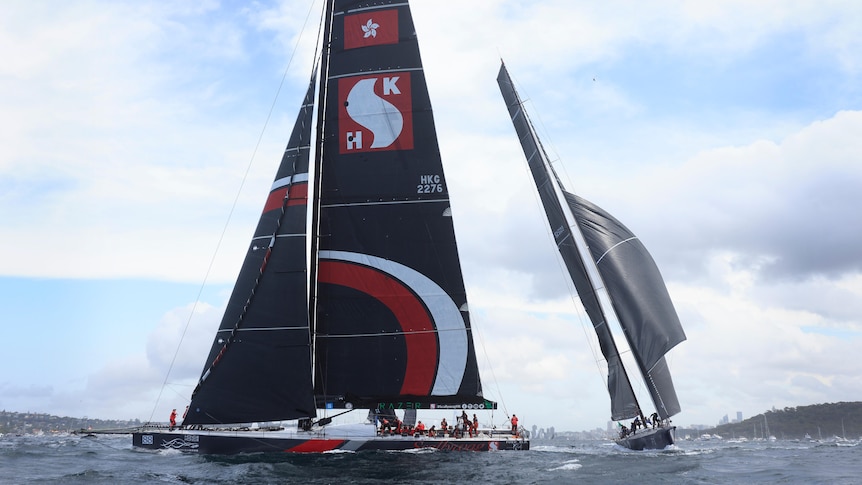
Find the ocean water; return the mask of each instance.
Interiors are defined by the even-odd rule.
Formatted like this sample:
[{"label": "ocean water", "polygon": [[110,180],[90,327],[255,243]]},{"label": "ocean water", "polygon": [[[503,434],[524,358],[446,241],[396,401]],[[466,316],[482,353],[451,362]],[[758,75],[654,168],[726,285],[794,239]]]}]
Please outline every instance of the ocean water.
[{"label": "ocean water", "polygon": [[313,455],[265,454],[234,456],[196,456],[173,451],[144,451],[131,448],[129,435],[102,436],[89,438],[72,435],[0,437],[0,483],[16,483],[205,484],[257,484],[280,483],[325,484],[366,484],[386,482],[401,484],[481,483],[544,484],[615,484],[740,484],[763,483],[800,484],[862,484],[862,445],[850,444],[785,441],[734,443],[723,441],[682,441],[671,449],[659,451],[631,452],[605,441],[534,440],[530,451],[476,453],[437,451],[334,453]]}]

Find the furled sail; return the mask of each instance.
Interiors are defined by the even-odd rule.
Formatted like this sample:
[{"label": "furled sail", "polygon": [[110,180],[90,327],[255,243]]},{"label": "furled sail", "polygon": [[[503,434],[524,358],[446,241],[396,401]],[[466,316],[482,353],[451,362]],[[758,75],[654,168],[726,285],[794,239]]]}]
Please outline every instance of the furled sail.
[{"label": "furled sail", "polygon": [[309,160],[315,80],[312,79],[272,186],[199,382],[194,392],[184,424],[211,424],[256,422],[311,417],[316,414],[312,392],[311,359],[307,293],[307,261],[306,238]]},{"label": "furled sail", "polygon": [[617,420],[637,416],[639,412],[636,399],[622,363],[598,297],[589,278],[582,258],[577,247],[558,192],[562,188],[526,113],[522,108],[522,102],[504,65],[502,65],[497,78],[501,91],[525,154],[558,249],[582,303],[591,321],[599,342],[600,348],[608,366],[608,389],[611,399],[612,419]]},{"label": "furled sail", "polygon": [[314,299],[315,396],[319,407],[424,407],[469,404],[484,408],[495,405],[483,399],[451,214],[449,198],[437,142],[432,111],[409,4],[403,1],[334,1],[328,60],[321,156],[316,172],[320,174],[316,280]]}]

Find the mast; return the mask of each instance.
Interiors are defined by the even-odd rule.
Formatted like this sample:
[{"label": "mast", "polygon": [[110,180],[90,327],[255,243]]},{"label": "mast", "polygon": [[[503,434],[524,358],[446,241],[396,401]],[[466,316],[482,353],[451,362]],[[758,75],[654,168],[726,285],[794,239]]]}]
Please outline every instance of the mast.
[{"label": "mast", "polygon": [[608,311],[602,303],[594,277],[590,273],[597,274],[596,268],[590,268],[585,261],[592,258],[581,249],[584,245],[582,236],[566,199],[566,193],[548,158],[506,69],[502,63],[497,80],[519,138],[532,174],[558,249],[583,306],[591,321],[603,355],[608,365],[608,390],[611,400],[611,417],[615,420],[630,418],[642,414],[633,389],[607,321]]},{"label": "mast", "polygon": [[329,57],[331,49],[331,32],[333,16],[333,5],[335,0],[327,0],[323,20],[324,25],[321,44],[322,45],[318,91],[316,135],[317,146],[314,154],[313,187],[310,196],[310,201],[312,213],[309,230],[309,235],[311,239],[310,249],[309,276],[309,291],[308,310],[311,334],[311,358],[312,382],[314,382],[315,355],[317,318],[317,289],[318,257],[320,218],[320,191],[322,180],[323,150],[324,144],[324,125],[326,108],[329,62]]},{"label": "mast", "polygon": [[[632,395],[632,399],[636,408],[636,414],[645,422],[643,411],[633,387],[629,373],[625,369],[616,339],[610,329],[611,322],[607,319],[607,315],[613,315],[614,321],[619,322],[619,318],[616,313],[612,304],[612,297],[607,290],[597,266],[591,255],[590,250],[580,226],[570,209],[564,212],[580,257],[587,269],[587,275],[604,317],[604,324],[608,329],[614,352],[620,361],[620,365],[623,369],[621,374]],[[544,163],[554,178],[556,193],[566,201],[566,194],[562,188],[562,184],[556,172],[549,162],[546,155],[542,149]],[[633,348],[627,334],[623,328],[623,333],[626,337],[629,348]],[[635,358],[642,373],[643,371],[639,359]]]}]

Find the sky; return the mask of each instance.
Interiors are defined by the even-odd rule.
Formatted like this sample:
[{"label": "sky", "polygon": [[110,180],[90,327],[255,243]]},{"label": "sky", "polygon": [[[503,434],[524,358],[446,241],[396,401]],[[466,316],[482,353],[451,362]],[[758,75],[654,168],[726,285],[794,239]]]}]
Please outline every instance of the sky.
[{"label": "sky", "polygon": [[[610,405],[583,315],[567,283],[525,161],[494,79],[503,57],[566,187],[610,211],[642,239],[661,269],[688,338],[667,355],[683,411],[673,419],[677,425],[716,424],[724,415],[749,417],[770,409],[862,398],[862,267],[862,3],[851,1],[716,1],[574,2],[570,0],[412,0],[412,8],[437,127],[486,395],[526,424],[572,431],[607,426]],[[11,0],[0,3],[0,275],[0,409],[94,418],[161,420],[188,402],[275,172],[310,74],[320,8],[319,0],[220,2]]]}]

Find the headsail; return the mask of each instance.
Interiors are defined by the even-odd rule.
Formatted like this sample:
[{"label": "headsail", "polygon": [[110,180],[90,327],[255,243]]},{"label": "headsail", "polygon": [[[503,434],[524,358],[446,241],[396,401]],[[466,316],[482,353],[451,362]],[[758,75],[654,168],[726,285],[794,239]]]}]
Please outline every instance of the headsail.
[{"label": "headsail", "polygon": [[678,413],[680,408],[664,356],[672,348],[686,338],[682,327],[658,268],[651,256],[637,237],[618,220],[593,203],[572,194],[566,194],[568,205],[575,215],[594,260],[610,295],[615,312],[644,375],[660,415],[667,417]]},{"label": "headsail", "polygon": [[[523,148],[559,250],[581,300],[597,334],[602,353],[608,363],[608,387],[611,398],[611,413],[614,420],[632,417],[641,413],[606,319],[606,312],[596,292],[598,286],[591,279],[586,264],[595,264],[610,297],[614,313],[623,329],[659,414],[663,418],[679,413],[680,408],[664,355],[674,346],[686,338],[658,269],[650,255],[636,237],[612,216],[584,199],[565,191],[546,155],[504,65],[502,65],[497,80]],[[584,239],[593,261],[585,263],[586,253],[575,244],[579,236]]]},{"label": "headsail", "polygon": [[315,412],[312,390],[310,340],[307,295],[307,262],[306,239],[309,160],[315,80],[312,79],[291,135],[218,331],[183,424],[210,424],[254,422],[313,417]]},{"label": "headsail", "polygon": [[446,184],[414,26],[408,3],[404,1],[334,1],[322,139],[319,224],[315,327],[315,394],[319,407],[411,406],[416,407],[464,403],[491,407],[482,394]]}]

